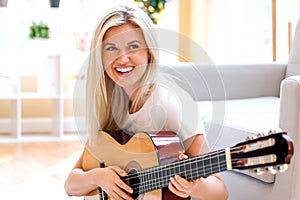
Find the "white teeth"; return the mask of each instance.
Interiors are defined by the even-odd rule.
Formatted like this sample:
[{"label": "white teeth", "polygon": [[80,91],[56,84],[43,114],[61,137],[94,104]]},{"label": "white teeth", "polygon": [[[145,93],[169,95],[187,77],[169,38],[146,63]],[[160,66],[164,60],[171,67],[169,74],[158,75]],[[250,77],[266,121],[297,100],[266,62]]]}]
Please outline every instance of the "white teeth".
[{"label": "white teeth", "polygon": [[128,67],[126,68],[117,68],[115,69],[119,72],[125,73],[133,70],[133,67]]}]

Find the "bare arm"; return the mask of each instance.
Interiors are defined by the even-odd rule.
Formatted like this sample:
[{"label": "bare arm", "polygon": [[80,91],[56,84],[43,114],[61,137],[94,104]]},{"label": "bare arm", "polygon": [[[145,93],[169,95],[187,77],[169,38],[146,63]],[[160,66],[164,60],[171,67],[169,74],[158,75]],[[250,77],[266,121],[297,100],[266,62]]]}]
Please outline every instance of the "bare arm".
[{"label": "bare arm", "polygon": [[[185,197],[191,196],[198,199],[205,200],[224,200],[228,198],[228,195],[226,187],[221,177],[217,174],[213,174],[205,178],[202,178],[191,181],[187,181],[179,176],[177,176],[173,179],[171,179],[171,183],[169,185],[169,189],[178,196]],[[209,150],[205,140],[204,135],[198,134],[189,139],[183,142],[186,149],[186,154],[190,157],[202,154],[208,152]]]},{"label": "bare arm", "polygon": [[84,171],[82,167],[82,163],[83,155],[81,155],[74,167],[69,174],[66,180],[64,185],[66,193],[70,196],[85,196],[90,192],[96,189],[100,186],[107,194],[115,199],[133,199],[128,196],[124,190],[132,194],[132,189],[121,180],[119,176],[124,176],[128,174],[125,171],[117,167],[96,168],[88,171]]},{"label": "bare arm", "polygon": [[71,196],[82,196],[87,194],[97,188],[97,185],[93,183],[92,178],[93,171],[85,172],[83,171],[82,166],[82,161],[83,153],[79,158],[74,167],[69,174],[65,182],[65,185],[64,185],[66,193]]}]

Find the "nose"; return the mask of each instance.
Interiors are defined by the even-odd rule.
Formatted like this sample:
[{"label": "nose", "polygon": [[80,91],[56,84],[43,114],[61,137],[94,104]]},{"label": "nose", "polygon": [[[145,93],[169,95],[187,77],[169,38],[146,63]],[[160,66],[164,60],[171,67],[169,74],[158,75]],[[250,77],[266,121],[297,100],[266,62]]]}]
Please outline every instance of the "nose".
[{"label": "nose", "polygon": [[122,51],[118,57],[118,60],[122,63],[128,63],[130,60],[130,56],[128,52],[124,51]]}]

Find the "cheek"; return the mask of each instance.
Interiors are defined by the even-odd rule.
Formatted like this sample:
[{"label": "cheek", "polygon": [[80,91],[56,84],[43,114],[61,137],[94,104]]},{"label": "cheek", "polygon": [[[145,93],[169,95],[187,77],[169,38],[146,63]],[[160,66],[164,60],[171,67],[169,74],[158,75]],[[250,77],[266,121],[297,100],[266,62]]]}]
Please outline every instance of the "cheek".
[{"label": "cheek", "polygon": [[149,58],[148,54],[148,51],[144,50],[145,51],[140,52],[135,56],[136,60],[137,63],[141,65],[144,65],[148,63],[148,56]]},{"label": "cheek", "polygon": [[107,70],[107,67],[108,69],[110,65],[111,65],[113,60],[112,60],[111,56],[103,55],[102,56],[102,63],[105,70]]},{"label": "cheek", "polygon": [[111,68],[109,67],[108,67],[105,72],[107,73],[105,74],[109,75],[107,76],[111,78],[110,79],[114,80],[113,72]]}]

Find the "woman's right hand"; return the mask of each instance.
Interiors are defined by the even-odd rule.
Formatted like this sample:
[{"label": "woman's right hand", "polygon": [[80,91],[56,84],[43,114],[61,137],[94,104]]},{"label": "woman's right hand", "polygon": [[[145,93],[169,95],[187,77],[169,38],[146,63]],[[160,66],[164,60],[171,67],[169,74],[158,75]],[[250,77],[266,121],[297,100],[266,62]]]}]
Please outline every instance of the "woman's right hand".
[{"label": "woman's right hand", "polygon": [[121,200],[126,199],[133,200],[133,198],[127,193],[133,193],[133,189],[126,184],[126,183],[121,180],[120,176],[122,177],[128,175],[125,171],[120,168],[116,166],[108,166],[110,167],[101,168],[97,168],[90,171],[90,174],[95,185],[99,186],[105,192],[106,192],[109,197],[113,200]]}]

